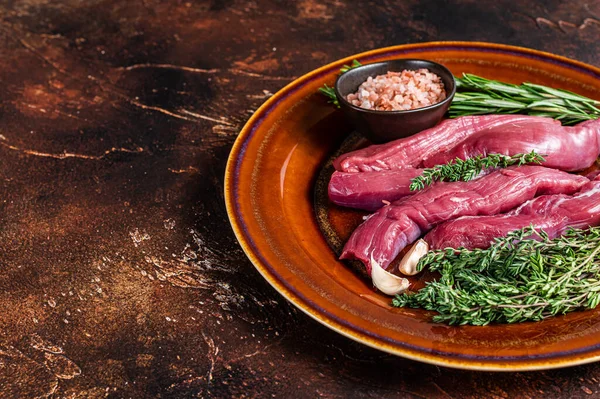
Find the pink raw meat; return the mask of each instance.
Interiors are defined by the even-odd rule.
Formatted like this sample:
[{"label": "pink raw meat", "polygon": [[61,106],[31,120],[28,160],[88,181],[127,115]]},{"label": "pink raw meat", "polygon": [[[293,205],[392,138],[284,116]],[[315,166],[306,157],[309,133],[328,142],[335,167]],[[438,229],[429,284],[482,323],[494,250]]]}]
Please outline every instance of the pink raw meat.
[{"label": "pink raw meat", "polygon": [[498,170],[480,178],[466,182],[438,183],[412,196],[401,199],[369,216],[353,233],[344,248],[341,259],[359,259],[364,263],[370,275],[371,270],[370,259],[374,259],[385,269],[403,248],[439,223],[463,216],[493,215],[508,211],[539,195],[564,193],[569,194],[576,192],[589,180],[585,177],[539,166],[522,166]]},{"label": "pink raw meat", "polygon": [[445,120],[436,126],[409,137],[378,145],[372,145],[366,148],[342,155],[333,162],[336,170],[346,172],[367,172],[397,169],[422,166],[423,161],[437,154],[449,150],[467,138],[478,133],[484,135],[490,132],[496,132],[500,135],[510,133],[523,133],[530,130],[554,130],[562,128],[560,122],[549,118],[521,115],[487,115],[483,116],[468,116]]},{"label": "pink raw meat", "polygon": [[585,185],[580,192],[572,196],[562,194],[542,196],[526,202],[515,210],[503,215],[462,217],[437,226],[424,237],[429,244],[431,249],[455,248],[464,247],[468,249],[479,248],[488,248],[496,237],[502,237],[513,231],[527,227],[531,225],[537,230],[544,230],[550,238],[555,238],[561,235],[569,228],[584,228],[600,225],[600,181],[596,180]]},{"label": "pink raw meat", "polygon": [[335,171],[332,175],[328,188],[329,199],[336,204],[341,206],[362,209],[372,211],[379,209],[384,205],[383,201],[392,202],[408,195],[414,194],[409,188],[412,179],[422,174],[422,169],[407,168],[398,170],[375,172],[353,173]]},{"label": "pink raw meat", "polygon": [[544,166],[567,171],[575,171],[584,169],[592,165],[600,153],[600,120],[590,120],[574,126],[565,126],[549,124],[538,124],[534,126],[525,121],[512,122],[513,126],[519,128],[497,129],[480,132],[472,135],[448,151],[439,153],[425,160],[424,166],[429,167],[446,163],[459,158],[463,160],[480,155],[485,156],[492,153],[512,155],[534,151],[545,156]]}]

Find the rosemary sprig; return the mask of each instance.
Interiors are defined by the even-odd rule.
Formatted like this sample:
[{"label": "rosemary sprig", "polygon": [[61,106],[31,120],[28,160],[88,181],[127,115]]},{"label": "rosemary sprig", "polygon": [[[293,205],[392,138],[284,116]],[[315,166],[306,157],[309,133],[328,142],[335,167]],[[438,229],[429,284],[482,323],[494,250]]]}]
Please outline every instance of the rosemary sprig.
[{"label": "rosemary sprig", "polygon": [[532,150],[530,153],[510,156],[499,154],[488,154],[486,157],[480,156],[473,157],[466,160],[457,159],[442,165],[437,165],[431,168],[424,169],[422,174],[412,179],[409,187],[411,191],[415,191],[420,190],[430,185],[435,181],[468,181],[473,179],[479,175],[484,169],[499,168],[505,168],[512,165],[516,165],[520,166],[526,164],[535,163],[540,164],[545,161],[543,157]]},{"label": "rosemary sprig", "polygon": [[[526,82],[518,85],[488,79],[472,74],[463,74],[463,77],[455,77],[457,90],[448,112],[448,117],[453,118],[470,115],[499,114],[524,114],[554,118],[561,121],[562,125],[573,125],[583,121],[600,118],[600,101],[596,100],[565,90],[558,89]],[[333,88],[326,84],[318,91],[328,98],[330,103],[339,108],[339,104]],[[341,74],[351,69],[363,65],[355,59],[351,65],[344,65],[340,70]]]},{"label": "rosemary sprig", "polygon": [[509,114],[516,113],[541,116],[553,118],[561,121],[563,125],[571,125],[587,120],[600,118],[599,101],[588,98],[572,92],[529,83],[518,85],[491,80],[473,74],[463,74],[462,78],[456,77],[457,91],[450,107],[449,114],[451,118],[469,115],[496,114]]},{"label": "rosemary sprig", "polygon": [[[339,102],[335,94],[335,91],[333,87],[330,87],[326,84],[324,84],[323,87],[319,88],[319,92],[329,99],[328,103],[331,103],[338,108],[340,108]],[[354,60],[350,65],[344,65],[340,70],[340,74],[344,73],[351,69],[358,67],[362,65],[358,60]]]},{"label": "rosemary sprig", "polygon": [[319,92],[328,98],[328,103],[331,103],[338,108],[340,108],[339,102],[335,93],[334,87],[330,87],[326,84],[324,84],[323,87],[319,88]]},{"label": "rosemary sprig", "polygon": [[491,248],[469,250],[462,248],[431,251],[419,261],[418,269],[426,267],[441,274],[441,278],[428,284],[417,293],[397,295],[392,302],[393,306],[421,308],[438,312],[432,319],[436,322],[455,324],[486,325],[490,323],[513,323],[527,321],[538,321],[554,315],[563,314],[579,309],[594,308],[600,303],[600,227],[593,227],[586,230],[572,229],[562,236],[552,240],[543,232],[529,227],[510,233],[505,237],[496,239]]}]

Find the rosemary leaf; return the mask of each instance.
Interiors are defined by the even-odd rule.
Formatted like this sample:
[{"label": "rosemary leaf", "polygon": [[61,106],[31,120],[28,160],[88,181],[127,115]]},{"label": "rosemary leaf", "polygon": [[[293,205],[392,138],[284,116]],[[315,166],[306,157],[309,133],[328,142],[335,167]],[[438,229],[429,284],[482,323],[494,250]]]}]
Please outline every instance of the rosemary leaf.
[{"label": "rosemary leaf", "polygon": [[358,61],[356,59],[352,61],[351,65],[342,65],[344,66],[340,69],[340,73],[344,73],[351,69],[361,66],[363,65]]},{"label": "rosemary leaf", "polygon": [[319,87],[319,92],[328,98],[330,98],[328,102],[333,104],[337,107],[339,108],[340,107],[339,102],[335,93],[335,92],[334,88],[330,87],[326,84],[324,84],[324,86],[320,88]]}]

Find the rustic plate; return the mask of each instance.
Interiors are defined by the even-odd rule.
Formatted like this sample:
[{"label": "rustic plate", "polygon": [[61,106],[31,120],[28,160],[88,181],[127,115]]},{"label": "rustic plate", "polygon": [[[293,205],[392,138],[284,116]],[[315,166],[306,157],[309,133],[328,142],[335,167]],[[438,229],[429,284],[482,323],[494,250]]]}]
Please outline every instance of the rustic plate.
[{"label": "rustic plate", "polygon": [[[352,130],[340,115],[315,92],[324,83],[331,84],[342,65],[355,59],[367,63],[404,57],[429,59],[444,64],[455,74],[468,72],[510,82],[528,81],[571,90],[593,98],[600,98],[600,69],[562,57],[528,49],[495,44],[464,42],[434,42],[384,48],[348,57],[313,71],[296,80],[270,98],[249,120],[233,146],[225,174],[225,194],[228,214],[235,233],[245,252],[262,275],[287,299],[313,318],[343,335],[386,352],[429,363],[459,368],[485,370],[529,370],[561,367],[600,360],[600,310],[578,312],[540,322],[480,327],[452,327],[430,322],[431,313],[419,310],[390,308],[389,298],[374,292],[369,283],[338,260],[318,226],[313,198],[316,179],[322,167]],[[357,222],[357,212],[330,207],[328,222],[342,238]]]}]

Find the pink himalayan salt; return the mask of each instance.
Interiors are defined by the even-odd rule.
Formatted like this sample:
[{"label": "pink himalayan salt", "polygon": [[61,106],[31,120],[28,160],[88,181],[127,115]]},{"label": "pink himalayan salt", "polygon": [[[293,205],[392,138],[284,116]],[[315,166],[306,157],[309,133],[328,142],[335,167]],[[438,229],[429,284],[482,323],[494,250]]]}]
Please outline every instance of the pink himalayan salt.
[{"label": "pink himalayan salt", "polygon": [[424,107],[438,103],[446,98],[446,94],[443,83],[440,77],[426,69],[404,70],[400,72],[388,72],[384,75],[379,75],[374,78],[370,77],[358,87],[357,93],[347,95],[347,100],[353,105],[367,109],[386,111],[407,110]]}]

